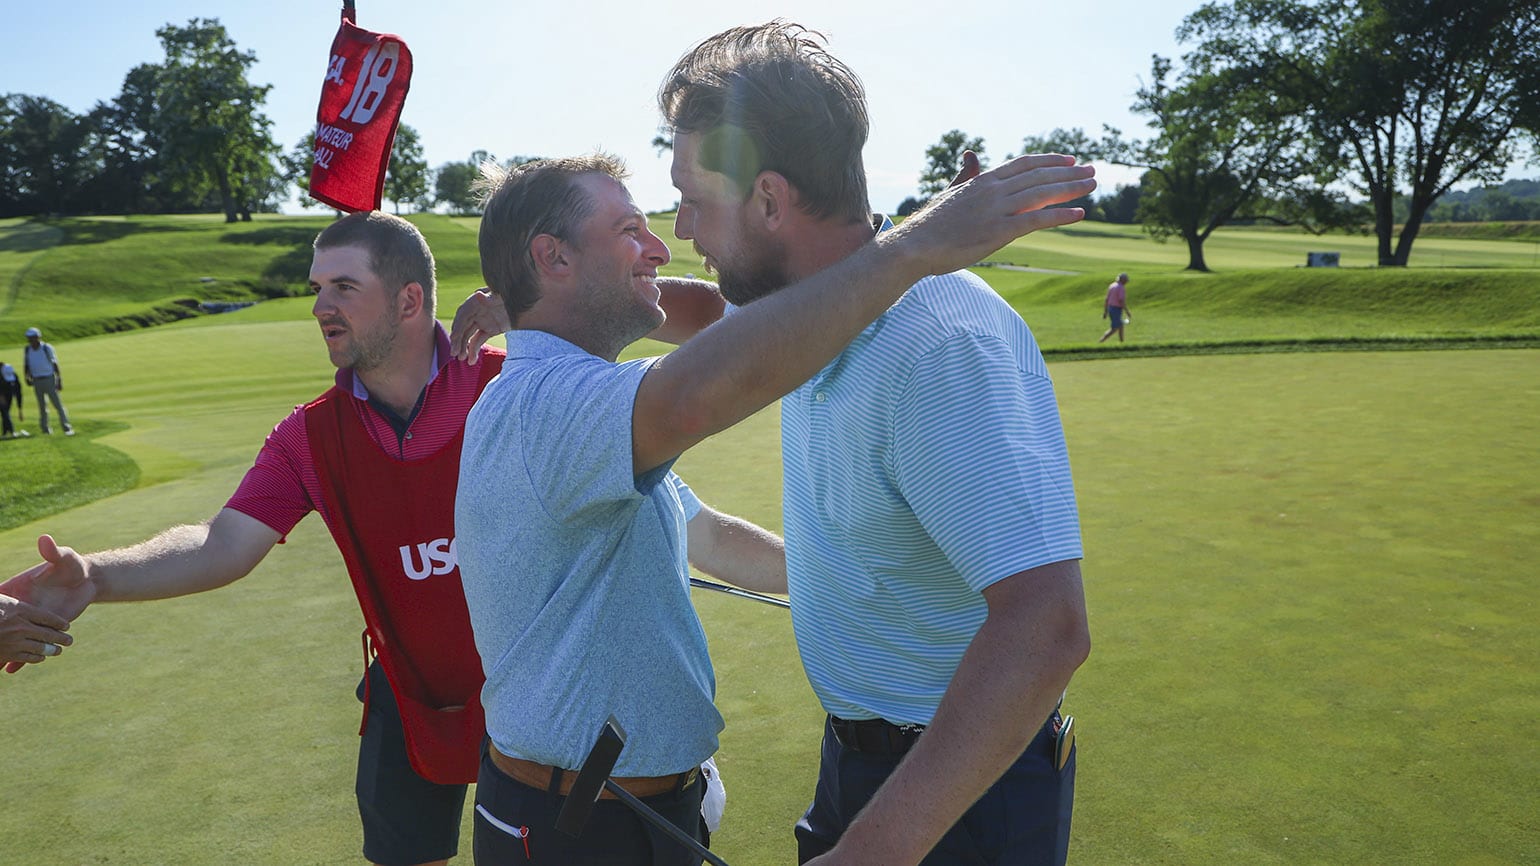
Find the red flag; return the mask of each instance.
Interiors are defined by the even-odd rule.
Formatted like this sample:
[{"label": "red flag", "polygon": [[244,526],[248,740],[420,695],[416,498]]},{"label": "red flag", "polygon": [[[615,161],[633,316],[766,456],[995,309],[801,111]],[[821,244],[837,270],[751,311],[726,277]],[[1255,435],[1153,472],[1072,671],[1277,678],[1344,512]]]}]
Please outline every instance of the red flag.
[{"label": "red flag", "polygon": [[379,209],[384,179],[401,110],[410,82],[412,63],[409,47],[398,36],[374,33],[354,26],[350,10],[344,10],[342,23],[333,42],[318,109],[310,190],[311,197],[348,212]]}]

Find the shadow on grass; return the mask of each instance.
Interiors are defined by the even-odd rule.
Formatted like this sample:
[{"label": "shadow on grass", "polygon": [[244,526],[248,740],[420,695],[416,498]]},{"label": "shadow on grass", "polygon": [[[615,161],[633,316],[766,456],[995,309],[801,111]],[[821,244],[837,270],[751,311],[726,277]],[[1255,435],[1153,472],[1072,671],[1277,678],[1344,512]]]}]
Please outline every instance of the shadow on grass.
[{"label": "shadow on grass", "polygon": [[36,222],[29,222],[5,231],[0,237],[0,252],[13,252],[22,253],[37,252],[48,249],[58,244],[62,233],[55,227]]},{"label": "shadow on grass", "polygon": [[64,238],[58,242],[62,246],[99,244],[118,240],[128,235],[185,231],[193,227],[167,224],[124,220],[96,220],[75,218],[61,224],[53,223],[63,230]]},{"label": "shadow on grass", "polygon": [[253,292],[266,299],[294,296],[305,293],[313,252],[312,244],[317,232],[313,227],[275,226],[224,234],[219,239],[221,243],[245,245],[274,245],[288,248],[265,266],[259,278],[248,283]]},{"label": "shadow on grass", "polygon": [[31,434],[28,438],[0,440],[0,530],[6,530],[131,489],[139,482],[139,466],[125,453],[92,441],[102,436],[127,429],[129,425],[119,422],[76,420],[74,437],[65,437],[57,431],[51,436],[42,436],[34,424],[16,424]]}]

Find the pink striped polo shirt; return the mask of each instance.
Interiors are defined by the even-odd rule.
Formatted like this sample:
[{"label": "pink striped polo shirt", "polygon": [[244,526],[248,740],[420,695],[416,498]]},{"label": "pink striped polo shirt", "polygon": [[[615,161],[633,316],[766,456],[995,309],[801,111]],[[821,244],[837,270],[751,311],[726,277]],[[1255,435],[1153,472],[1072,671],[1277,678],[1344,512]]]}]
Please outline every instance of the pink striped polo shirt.
[{"label": "pink striped polo shirt", "polygon": [[[368,394],[351,369],[338,369],[335,382],[340,390],[351,395],[352,408],[358,413],[373,442],[383,451],[401,460],[416,460],[431,456],[453,439],[477,399],[480,367],[468,365],[452,357],[447,333],[436,324],[435,372],[426,389],[421,408],[401,438],[387,419],[367,403]],[[320,484],[313,465],[302,405],[281,421],[267,437],[255,461],[225,506],[253,517],[285,537],[310,511],[318,511],[330,527],[331,519],[324,507]],[[503,352],[483,347],[482,357]]]}]

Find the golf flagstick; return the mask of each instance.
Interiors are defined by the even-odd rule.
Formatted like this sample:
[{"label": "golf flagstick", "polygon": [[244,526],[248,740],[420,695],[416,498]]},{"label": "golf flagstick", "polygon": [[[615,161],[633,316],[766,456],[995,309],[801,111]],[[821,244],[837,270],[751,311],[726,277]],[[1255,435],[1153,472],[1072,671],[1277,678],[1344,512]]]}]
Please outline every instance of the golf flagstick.
[{"label": "golf flagstick", "polygon": [[602,790],[608,790],[642,818],[715,866],[729,866],[726,862],[714,854],[691,835],[683,831],[609,778],[624,746],[626,734],[612,715],[605,724],[590,754],[581,767],[555,823],[556,830],[574,838],[579,837]]},{"label": "golf flagstick", "polygon": [[724,584],[698,578],[690,577],[690,583],[692,587],[709,590],[757,601],[775,606],[790,609],[789,601],[777,597],[741,589]]}]

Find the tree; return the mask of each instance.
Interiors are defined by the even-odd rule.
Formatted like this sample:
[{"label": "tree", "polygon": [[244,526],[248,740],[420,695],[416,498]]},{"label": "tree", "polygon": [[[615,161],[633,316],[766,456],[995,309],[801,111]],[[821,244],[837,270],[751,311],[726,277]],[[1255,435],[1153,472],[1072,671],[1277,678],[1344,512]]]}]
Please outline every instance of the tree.
[{"label": "tree", "polygon": [[1216,229],[1239,220],[1262,220],[1320,231],[1353,222],[1357,217],[1341,196],[1319,184],[1304,134],[1304,123],[1287,100],[1279,99],[1260,70],[1217,67],[1208,57],[1188,55],[1186,69],[1170,84],[1173,62],[1158,56],[1152,58],[1151,79],[1138,90],[1132,110],[1148,116],[1153,136],[1145,140],[1125,140],[1120,131],[1109,127],[1103,140],[1092,148],[1094,154],[1116,164],[1143,169],[1136,218],[1156,240],[1179,236],[1188,247],[1188,270],[1208,271],[1203,245]]},{"label": "tree", "polygon": [[402,202],[418,209],[423,209],[429,205],[429,169],[417,131],[409,125],[399,124],[392,147],[392,154],[384,185],[384,195],[395,204],[395,213],[399,214]]},{"label": "tree", "polygon": [[1106,222],[1116,224],[1132,224],[1136,222],[1139,203],[1141,198],[1141,186],[1137,184],[1123,185],[1119,184],[1113,193],[1099,197],[1096,201],[1099,218]]},{"label": "tree", "polygon": [[961,130],[953,129],[942,136],[939,142],[926,149],[926,166],[920,177],[919,198],[922,205],[949,186],[962,164],[962,155],[965,150],[971,150],[979,156],[981,168],[987,167],[983,138],[970,138]]},{"label": "tree", "polygon": [[1238,220],[1263,220],[1281,224],[1297,224],[1316,232],[1355,221],[1354,211],[1339,197],[1325,191],[1306,145],[1304,124],[1293,104],[1276,97],[1263,70],[1215,68],[1201,57],[1188,57],[1189,69],[1176,88],[1165,87],[1170,62],[1156,56],[1152,62],[1152,83],[1138,90],[1133,110],[1150,115],[1158,135],[1147,143],[1122,143],[1113,129],[1107,143],[1109,159],[1146,170],[1137,216],[1156,239],[1179,235],[1189,247],[1189,270],[1207,271],[1202,246],[1217,228]]},{"label": "tree", "polygon": [[155,97],[158,107],[152,122],[168,166],[192,181],[207,180],[217,194],[227,222],[250,218],[250,209],[261,207],[272,195],[279,172],[273,161],[279,150],[270,135],[271,122],[260,112],[270,85],[252,85],[246,75],[256,60],[254,52],[239,51],[217,19],[192,19],[186,27],[168,25],[156,30],[167,56],[155,73]]},{"label": "tree", "polygon": [[208,210],[212,187],[204,178],[188,176],[169,167],[162,151],[159,93],[160,66],[156,64],[139,64],[126,75],[119,94],[111,103],[98,106],[104,149],[114,185],[121,184],[126,188],[120,202],[122,212],[183,212]]},{"label": "tree", "polygon": [[[1177,38],[1199,43],[1194,55],[1213,68],[1237,69],[1254,76],[1266,74],[1276,97],[1297,103],[1323,170],[1336,171],[1372,205],[1381,266],[1405,266],[1425,215],[1437,198],[1462,181],[1495,182],[1515,156],[1521,132],[1528,132],[1532,143],[1540,122],[1540,5],[1531,0],[1319,0],[1310,4],[1288,0],[1237,0],[1229,4],[1210,2],[1186,18]],[[1396,236],[1396,210],[1405,197],[1405,222]]]},{"label": "tree", "polygon": [[434,200],[438,204],[446,205],[454,214],[476,214],[479,209],[479,201],[472,187],[478,175],[479,160],[468,160],[463,162],[452,162],[443,164],[436,170]]},{"label": "tree", "polygon": [[480,213],[480,195],[475,188],[483,164],[500,164],[503,168],[511,169],[524,164],[539,160],[543,157],[518,155],[500,162],[489,152],[479,149],[472,152],[468,159],[463,162],[445,163],[436,170],[434,202],[445,205],[454,213],[464,215]]},{"label": "tree", "polygon": [[45,97],[17,94],[0,97],[0,191],[5,192],[3,210],[9,214],[61,213],[66,211],[74,190],[85,176],[81,154],[84,132],[80,119],[65,107]]}]

